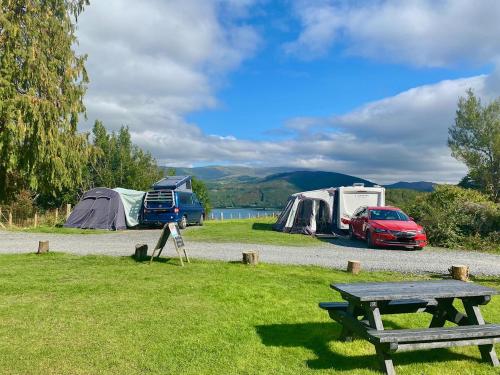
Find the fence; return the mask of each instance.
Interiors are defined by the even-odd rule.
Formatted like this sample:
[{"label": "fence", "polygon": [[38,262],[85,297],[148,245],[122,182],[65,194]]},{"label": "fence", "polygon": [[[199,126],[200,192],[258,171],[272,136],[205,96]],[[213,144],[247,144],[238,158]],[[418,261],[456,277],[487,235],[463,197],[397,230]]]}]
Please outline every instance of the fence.
[{"label": "fence", "polygon": [[55,226],[59,224],[63,224],[71,212],[71,205],[67,204],[60,208],[58,208],[41,212],[35,211],[31,213],[22,212],[22,211],[14,209],[8,206],[0,206],[0,228],[4,229],[12,227],[25,228],[43,226]]}]

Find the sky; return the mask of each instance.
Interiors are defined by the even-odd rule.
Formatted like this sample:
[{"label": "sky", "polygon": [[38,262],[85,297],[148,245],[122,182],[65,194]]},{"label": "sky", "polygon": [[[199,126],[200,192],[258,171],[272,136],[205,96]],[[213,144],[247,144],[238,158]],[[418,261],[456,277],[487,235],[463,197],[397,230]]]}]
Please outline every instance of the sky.
[{"label": "sky", "polygon": [[423,180],[444,183],[457,183],[467,172],[466,167],[451,156],[447,143],[448,129],[453,123],[458,100],[470,87],[486,104],[500,95],[500,0],[438,0],[280,0],[111,0],[101,1],[93,0],[78,20],[78,53],[88,55],[86,64],[90,79],[85,101],[87,119],[80,122],[80,129],[88,132],[97,118],[113,131],[124,125],[129,127],[134,142],[152,153],[160,165],[177,166],[232,165],[279,166],[340,172],[382,183]]}]

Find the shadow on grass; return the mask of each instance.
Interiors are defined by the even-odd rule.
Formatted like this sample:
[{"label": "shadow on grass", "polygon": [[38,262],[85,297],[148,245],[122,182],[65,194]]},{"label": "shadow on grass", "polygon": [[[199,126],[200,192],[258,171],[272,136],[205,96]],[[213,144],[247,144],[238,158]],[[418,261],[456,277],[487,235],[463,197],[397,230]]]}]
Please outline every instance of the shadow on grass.
[{"label": "shadow on grass", "polygon": [[269,231],[273,231],[273,223],[253,223],[252,225],[252,229],[254,230]]},{"label": "shadow on grass", "polygon": [[[358,369],[378,369],[378,362],[373,348],[373,355],[366,355],[348,356],[338,353],[332,352],[329,346],[329,341],[337,341],[340,333],[340,325],[335,323],[314,323],[309,323],[260,325],[256,327],[257,333],[260,337],[263,344],[267,346],[286,347],[301,347],[309,349],[316,354],[317,358],[312,360],[306,360],[307,366],[312,369],[331,369],[348,371]],[[425,352],[424,357],[421,351],[413,352],[399,353],[392,356],[396,364],[407,365],[422,362],[439,362],[449,360],[470,360],[476,362],[481,362],[478,358],[472,357],[462,354],[453,352],[446,349],[433,349],[435,350]],[[391,328],[400,328],[394,324],[390,324]]]},{"label": "shadow on grass", "polygon": [[[169,263],[174,264],[171,262],[179,259],[177,258],[165,257],[161,257],[159,258],[155,257],[153,261],[153,262],[160,263]],[[137,258],[133,255],[132,255],[129,257],[135,261],[135,262],[140,263],[149,263],[151,259],[151,256],[147,256],[142,258]],[[180,261],[179,264],[180,266]]]}]

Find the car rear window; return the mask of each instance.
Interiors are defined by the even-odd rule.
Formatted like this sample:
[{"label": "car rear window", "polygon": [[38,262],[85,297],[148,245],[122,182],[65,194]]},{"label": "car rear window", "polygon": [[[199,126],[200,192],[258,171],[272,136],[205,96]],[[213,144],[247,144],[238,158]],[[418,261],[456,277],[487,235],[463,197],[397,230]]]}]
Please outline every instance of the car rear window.
[{"label": "car rear window", "polygon": [[405,221],[409,221],[409,217],[406,214],[399,210],[370,210],[370,219],[375,220],[384,220]]}]

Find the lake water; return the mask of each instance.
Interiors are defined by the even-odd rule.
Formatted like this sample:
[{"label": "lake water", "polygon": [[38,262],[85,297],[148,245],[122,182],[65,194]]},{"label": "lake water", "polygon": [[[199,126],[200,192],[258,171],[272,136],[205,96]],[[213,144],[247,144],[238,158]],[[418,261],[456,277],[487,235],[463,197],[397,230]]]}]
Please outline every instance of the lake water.
[{"label": "lake water", "polygon": [[262,209],[240,208],[225,208],[227,209],[213,208],[209,215],[209,219],[218,220],[222,218],[225,220],[230,219],[235,219],[254,218],[259,217],[272,216],[277,217],[281,211],[277,209]]}]

